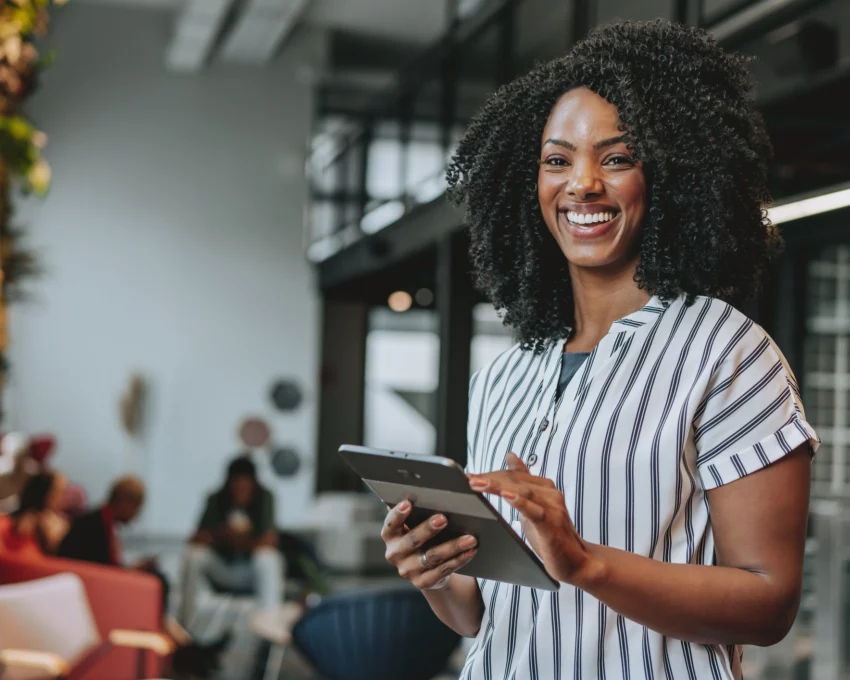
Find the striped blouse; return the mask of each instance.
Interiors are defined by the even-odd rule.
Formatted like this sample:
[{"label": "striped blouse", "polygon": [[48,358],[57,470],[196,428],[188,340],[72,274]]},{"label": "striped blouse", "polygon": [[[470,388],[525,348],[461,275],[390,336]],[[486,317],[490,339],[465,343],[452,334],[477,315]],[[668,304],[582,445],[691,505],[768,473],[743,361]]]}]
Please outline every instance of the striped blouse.
[{"label": "striped blouse", "polygon": [[[716,299],[699,296],[690,307],[682,297],[666,305],[655,297],[640,310],[614,323],[559,397],[555,397],[564,342],[556,343],[539,356],[515,346],[471,378],[468,433],[468,472],[479,473],[503,468],[506,451],[518,454],[533,473],[552,479],[563,493],[576,528],[584,539],[668,562],[711,565],[714,560],[714,543],[706,492],[765,467],[808,441],[814,450],[820,441],[804,417],[796,382],[780,351],[763,329],[729,305]],[[694,644],[665,637],[615,613],[593,597],[565,583],[554,593],[480,580],[486,613],[461,675],[464,680],[597,678],[720,679],[741,678],[741,649]],[[516,511],[498,497],[489,498],[516,530],[521,531]]]}]

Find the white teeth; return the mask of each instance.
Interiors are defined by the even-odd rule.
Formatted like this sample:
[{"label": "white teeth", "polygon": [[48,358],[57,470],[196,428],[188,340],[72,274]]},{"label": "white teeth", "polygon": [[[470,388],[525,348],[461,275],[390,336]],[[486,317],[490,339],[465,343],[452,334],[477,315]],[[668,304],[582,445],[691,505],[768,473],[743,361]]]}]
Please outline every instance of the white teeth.
[{"label": "white teeth", "polygon": [[614,218],[615,214],[611,212],[591,213],[578,213],[571,211],[567,211],[567,219],[572,223],[581,225],[601,223],[609,221]]}]

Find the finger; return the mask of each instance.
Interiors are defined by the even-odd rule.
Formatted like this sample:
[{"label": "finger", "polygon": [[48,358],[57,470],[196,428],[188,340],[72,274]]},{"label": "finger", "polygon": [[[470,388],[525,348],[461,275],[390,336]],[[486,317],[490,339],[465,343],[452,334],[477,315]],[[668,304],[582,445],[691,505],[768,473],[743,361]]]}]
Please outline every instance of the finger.
[{"label": "finger", "polygon": [[502,486],[521,484],[535,487],[548,488],[554,488],[554,483],[551,479],[544,477],[540,477],[527,472],[507,470],[481,474],[473,474],[467,475],[471,488],[477,492],[485,491],[489,493],[495,493],[493,490],[497,485]]},{"label": "finger", "polygon": [[441,514],[436,514],[427,520],[421,523],[409,531],[402,540],[402,551],[408,553],[417,553],[422,546],[441,531],[447,526],[447,520],[445,516]]},{"label": "finger", "polygon": [[522,460],[514,453],[512,451],[506,455],[506,466],[508,470],[525,473],[529,473],[529,470]]},{"label": "finger", "polygon": [[419,576],[412,578],[412,583],[418,588],[422,589],[427,588],[431,588],[443,579],[452,574],[470,562],[475,556],[477,550],[475,548],[464,552],[434,569],[429,570],[422,572]]},{"label": "finger", "polygon": [[404,525],[409,515],[412,508],[411,503],[406,500],[398,504],[387,513],[381,533],[382,539],[386,541],[402,535],[404,532]]},{"label": "finger", "polygon": [[454,558],[458,555],[477,546],[477,540],[474,536],[466,535],[454,540],[448,541],[426,551],[425,556],[426,561],[434,567],[441,565]]},{"label": "finger", "polygon": [[504,499],[524,517],[533,522],[542,522],[545,518],[546,514],[544,506],[532,500],[516,494],[510,491],[505,491],[499,495]]}]

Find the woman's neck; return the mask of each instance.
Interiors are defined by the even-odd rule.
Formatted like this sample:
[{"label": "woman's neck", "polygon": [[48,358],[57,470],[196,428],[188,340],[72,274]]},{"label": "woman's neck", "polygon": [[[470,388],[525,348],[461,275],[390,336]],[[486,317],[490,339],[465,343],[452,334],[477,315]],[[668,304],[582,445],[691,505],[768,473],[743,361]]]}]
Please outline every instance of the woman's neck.
[{"label": "woman's neck", "polygon": [[634,269],[637,262],[632,262],[616,271],[570,267],[572,285],[574,300],[574,313],[575,323],[572,334],[565,348],[569,351],[591,351],[608,332],[614,322],[642,308],[652,298],[648,292],[639,288],[634,280]]}]

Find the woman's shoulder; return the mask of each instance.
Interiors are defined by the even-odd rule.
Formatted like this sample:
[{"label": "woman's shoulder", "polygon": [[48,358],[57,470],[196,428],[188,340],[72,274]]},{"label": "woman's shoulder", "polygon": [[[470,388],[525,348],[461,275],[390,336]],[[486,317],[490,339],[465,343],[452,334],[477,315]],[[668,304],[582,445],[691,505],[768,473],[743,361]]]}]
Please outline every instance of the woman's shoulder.
[{"label": "woman's shoulder", "polygon": [[718,298],[707,296],[698,296],[688,305],[683,297],[673,304],[687,305],[687,316],[691,322],[680,327],[680,331],[692,332],[696,324],[700,325],[697,333],[693,333],[694,341],[705,346],[705,351],[719,363],[731,355],[743,352],[747,353],[764,347],[770,354],[781,357],[781,353],[772,338],[762,327],[746,314],[731,304]]},{"label": "woman's shoulder", "polygon": [[517,343],[486,363],[471,376],[470,383],[470,394],[481,393],[491,390],[501,382],[495,379],[519,365],[527,365],[536,361],[543,361],[550,350],[545,350],[541,353],[536,353],[532,350],[524,347],[521,343]]}]

